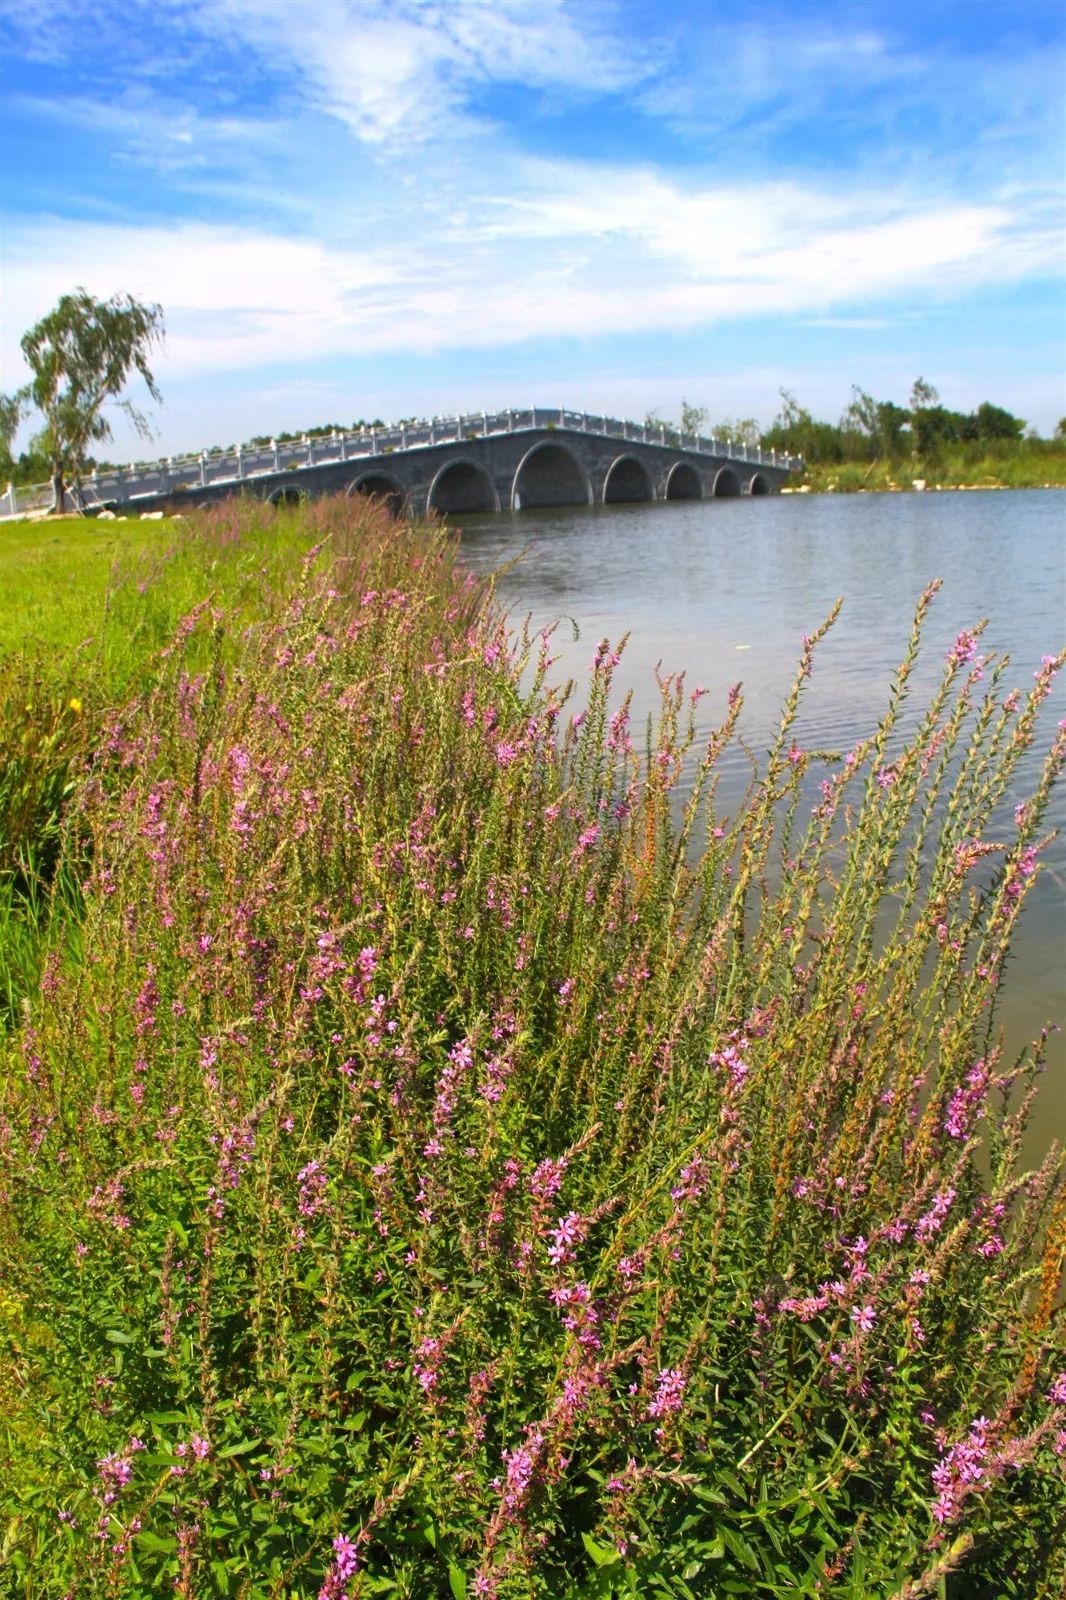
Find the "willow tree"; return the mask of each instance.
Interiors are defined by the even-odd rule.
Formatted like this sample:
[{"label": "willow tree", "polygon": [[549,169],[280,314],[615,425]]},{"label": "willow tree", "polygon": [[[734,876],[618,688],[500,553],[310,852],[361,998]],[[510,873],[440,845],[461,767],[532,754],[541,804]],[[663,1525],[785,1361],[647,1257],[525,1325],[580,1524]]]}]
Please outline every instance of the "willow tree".
[{"label": "willow tree", "polygon": [[162,345],[164,333],[163,309],[157,304],[142,304],[128,294],[117,294],[102,302],[80,288],[62,297],[56,307],[23,335],[20,348],[34,376],[17,397],[40,411],[45,423],[42,443],[51,463],[55,510],[65,510],[67,485],[80,483],[90,445],[113,437],[105,407],[112,405],[124,411],[141,437],[152,433],[146,418],[131,401],[120,397],[132,373],[139,374],[156,404],[162,401],[147,360],[154,347]]}]

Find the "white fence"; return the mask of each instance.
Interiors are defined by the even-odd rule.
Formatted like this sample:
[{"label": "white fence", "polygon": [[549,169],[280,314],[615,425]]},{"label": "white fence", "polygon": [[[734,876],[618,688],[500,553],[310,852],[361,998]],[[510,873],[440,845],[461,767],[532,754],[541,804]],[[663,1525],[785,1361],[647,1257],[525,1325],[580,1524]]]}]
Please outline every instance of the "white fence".
[{"label": "white fence", "polygon": [[[567,430],[653,445],[660,445],[731,460],[797,471],[803,463],[797,458],[744,445],[724,436],[684,434],[664,423],[654,426],[563,409],[536,408],[464,415],[354,432],[340,432],[226,451],[208,452],[93,473],[80,485],[83,503],[87,509],[111,502],[129,502],[184,490],[234,484],[277,473],[373,458],[401,451],[509,433],[551,429]],[[0,514],[22,514],[51,502],[51,485],[37,485],[8,490],[0,498]]]}]

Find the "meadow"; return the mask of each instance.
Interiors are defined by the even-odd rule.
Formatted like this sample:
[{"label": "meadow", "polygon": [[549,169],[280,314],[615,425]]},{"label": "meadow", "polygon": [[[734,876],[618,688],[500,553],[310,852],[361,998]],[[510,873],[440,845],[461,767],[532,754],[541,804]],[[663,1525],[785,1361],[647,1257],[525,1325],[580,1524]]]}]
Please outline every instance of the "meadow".
[{"label": "meadow", "polygon": [[[1061,655],[1021,687],[974,631],[938,638],[934,587],[922,597],[879,723],[850,751],[800,749],[796,715],[831,618],[813,622],[775,737],[730,815],[715,804],[718,761],[743,732],[743,695],[720,684],[718,726],[697,748],[694,689],[664,673],[657,721],[638,729],[612,686],[623,642],[601,640],[583,683],[556,682],[550,636],[514,628],[445,532],[345,500],[280,514],[234,501],[185,524],[72,524],[1,535],[0,638],[0,1592],[35,1597],[231,1596],[249,1600],[793,1597],[1011,1599],[1059,1594],[1066,1583],[1066,1353],[1061,1314],[1066,1172],[1057,1146],[1031,1171],[1019,1158],[1044,1046],[1005,1059],[995,1016],[1014,931],[1041,867],[1046,801],[1066,755],[1066,733],[1039,718]],[[908,684],[920,650],[940,657],[941,679],[915,723]],[[1017,795],[1019,763],[1036,742],[1047,754],[1030,794]]]}]

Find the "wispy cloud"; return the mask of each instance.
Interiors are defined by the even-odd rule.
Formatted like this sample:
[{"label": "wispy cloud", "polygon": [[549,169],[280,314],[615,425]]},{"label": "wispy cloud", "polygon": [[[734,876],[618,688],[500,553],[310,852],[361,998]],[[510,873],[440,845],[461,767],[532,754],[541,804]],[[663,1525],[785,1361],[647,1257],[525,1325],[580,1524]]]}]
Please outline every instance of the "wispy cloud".
[{"label": "wispy cloud", "polygon": [[199,11],[203,27],[229,28],[263,54],[283,52],[302,76],[304,90],[322,107],[343,120],[362,141],[405,149],[433,137],[467,130],[479,120],[470,105],[481,89],[494,82],[536,89],[564,89],[584,99],[599,92],[629,88],[650,77],[655,62],[621,49],[605,24],[609,13],[594,0],[583,0],[579,9],[565,0],[359,0],[318,0],[311,25],[294,27],[291,0],[213,0]]},{"label": "wispy cloud", "polygon": [[659,51],[623,45],[610,25],[618,10],[609,0],[415,0],[317,0],[312,12],[298,10],[291,0],[128,0],[122,7],[85,6],[82,0],[0,0],[0,26],[17,36],[21,49],[44,61],[74,60],[80,52],[114,46],[142,79],[159,83],[165,71],[207,61],[213,48],[219,55],[212,74],[220,77],[234,60],[252,61],[287,84],[289,98],[336,116],[363,142],[400,153],[436,137],[457,135],[487,125],[475,105],[485,88],[498,84],[565,93],[580,101],[634,87],[653,76]]},{"label": "wispy cloud", "polygon": [[802,319],[802,325],[808,327],[822,327],[843,330],[872,330],[888,328],[893,325],[892,320],[884,317],[810,317]]}]

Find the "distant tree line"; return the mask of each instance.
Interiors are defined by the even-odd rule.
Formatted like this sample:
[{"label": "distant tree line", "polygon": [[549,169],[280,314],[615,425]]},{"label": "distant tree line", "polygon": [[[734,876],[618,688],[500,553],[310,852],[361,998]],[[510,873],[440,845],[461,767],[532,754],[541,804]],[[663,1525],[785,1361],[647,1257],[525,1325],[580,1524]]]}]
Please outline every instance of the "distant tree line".
[{"label": "distant tree line", "polygon": [[[912,387],[909,406],[878,400],[854,385],[851,400],[837,424],[815,419],[788,390],[781,389],[782,407],[772,426],[762,434],[762,446],[801,456],[812,466],[880,462],[900,464],[908,460],[935,462],[961,450],[995,456],[1026,440],[1038,441],[1039,436],[1006,409],[987,401],[968,414],[942,406],[937,389],[920,377]],[[1066,417],[1056,428],[1055,441],[1066,439]]]}]

